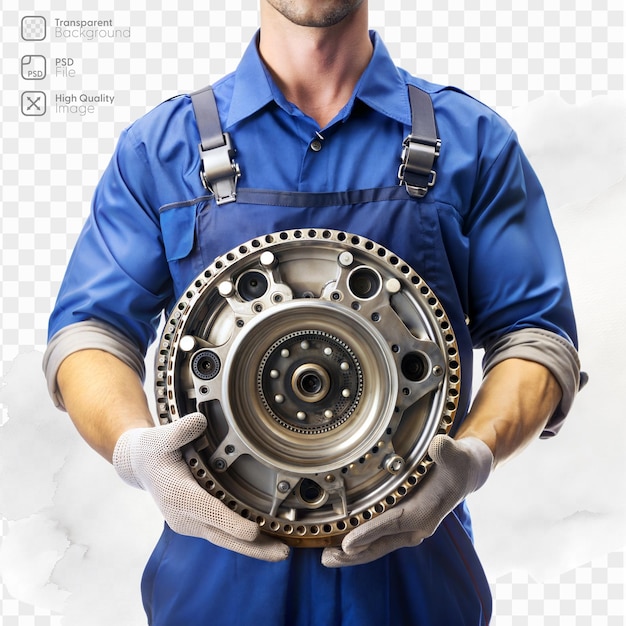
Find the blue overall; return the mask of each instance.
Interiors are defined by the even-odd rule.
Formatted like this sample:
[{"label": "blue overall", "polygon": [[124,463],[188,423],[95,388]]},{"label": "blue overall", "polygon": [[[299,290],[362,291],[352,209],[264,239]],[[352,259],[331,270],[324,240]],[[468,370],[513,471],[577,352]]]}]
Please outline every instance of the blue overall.
[{"label": "blue overall", "polygon": [[[236,71],[214,85],[222,126],[234,141],[242,173],[236,203],[218,205],[199,183],[199,137],[189,96],[176,97],[162,104],[126,130],[96,192],[91,215],[76,246],[51,320],[50,335],[70,324],[95,317],[113,325],[144,351],[153,339],[160,316],[212,260],[245,240],[285,228],[332,228],[363,235],[394,251],[424,278],[441,301],[453,325],[461,352],[462,390],[457,426],[467,412],[471,390],[472,350],[518,328],[544,328],[576,342],[574,320],[562,258],[541,187],[508,125],[488,108],[458,90],[426,83],[396,68],[378,36],[373,32],[374,55],[345,108],[323,129],[283,97],[262,62],[253,41]],[[263,624],[270,626],[360,626],[394,624],[437,626],[487,624],[492,609],[488,585],[472,544],[470,519],[462,504],[417,548],[399,550],[370,564],[333,570],[321,566],[319,549],[294,549],[286,562],[270,564],[232,553],[198,539],[176,535],[167,526],[146,568],[142,584],[144,604],[151,626]],[[407,83],[416,85],[431,95],[442,146],[436,165],[438,181],[423,199],[412,198],[396,182],[402,142],[412,128]]]}]

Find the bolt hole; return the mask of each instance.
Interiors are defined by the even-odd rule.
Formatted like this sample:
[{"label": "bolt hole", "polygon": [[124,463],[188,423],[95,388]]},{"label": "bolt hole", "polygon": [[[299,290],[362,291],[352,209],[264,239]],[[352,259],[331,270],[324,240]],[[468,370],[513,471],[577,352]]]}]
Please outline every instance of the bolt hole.
[{"label": "bolt hole", "polygon": [[381,276],[375,271],[368,267],[359,267],[352,272],[348,279],[348,285],[353,295],[360,299],[371,299],[379,293],[381,286]]},{"label": "bolt hole", "polygon": [[324,495],[324,490],[315,482],[309,479],[303,479],[299,487],[300,498],[307,504],[316,504],[320,502]]},{"label": "bolt hole", "polygon": [[402,359],[401,370],[403,374],[409,381],[416,382],[423,380],[428,370],[428,364],[424,355],[417,352],[413,352],[408,354]]},{"label": "bolt hole", "polygon": [[249,271],[242,275],[237,282],[237,289],[240,295],[244,300],[249,302],[257,299],[263,296],[266,292],[268,288],[268,279],[262,272],[256,271]]}]

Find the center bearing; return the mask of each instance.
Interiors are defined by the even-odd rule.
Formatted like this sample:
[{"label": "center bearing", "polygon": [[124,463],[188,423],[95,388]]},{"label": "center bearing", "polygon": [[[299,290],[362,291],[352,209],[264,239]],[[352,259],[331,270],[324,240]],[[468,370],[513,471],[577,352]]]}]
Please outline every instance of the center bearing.
[{"label": "center bearing", "polygon": [[327,371],[323,367],[313,363],[305,363],[297,368],[292,377],[292,389],[299,399],[308,403],[313,403],[322,399],[328,394],[330,387],[330,378]]},{"label": "center bearing", "polygon": [[347,344],[332,334],[319,330],[304,330],[291,333],[277,340],[267,351],[262,358],[257,381],[257,388],[263,404],[275,421],[288,430],[303,434],[327,432],[342,425],[355,410],[362,394],[363,382],[362,368],[357,357]]}]

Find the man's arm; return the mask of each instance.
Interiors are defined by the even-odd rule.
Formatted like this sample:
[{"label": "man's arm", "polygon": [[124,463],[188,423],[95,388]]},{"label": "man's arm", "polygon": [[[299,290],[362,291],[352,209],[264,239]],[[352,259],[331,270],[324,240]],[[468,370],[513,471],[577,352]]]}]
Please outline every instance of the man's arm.
[{"label": "man's arm", "polygon": [[141,428],[154,426],[140,378],[134,370],[110,353],[101,350],[88,349],[74,352],[62,361],[57,373],[57,383],[66,409],[77,429],[89,445],[111,463],[115,446],[120,436],[126,431],[132,428]]},{"label": "man's arm", "polygon": [[398,505],[352,531],[344,538],[340,548],[326,548],[321,561],[328,567],[339,567],[367,563],[399,548],[418,545],[434,533],[444,518],[469,494],[481,487],[489,476],[495,464],[512,456],[540,434],[559,405],[563,394],[557,379],[547,367],[538,363],[512,357],[495,364],[485,377],[471,410],[454,439],[444,435],[435,436],[429,447],[429,454],[435,464],[417,490]]},{"label": "man's arm", "polygon": [[494,466],[513,456],[541,434],[548,421],[558,407],[562,397],[561,387],[551,372],[544,366],[538,363],[520,359],[512,358],[503,361],[494,366],[484,379],[475,399],[470,412],[458,431],[456,438],[475,437],[486,443],[494,456]]},{"label": "man's arm", "polygon": [[262,535],[257,524],[240,516],[208,493],[196,482],[181,454],[180,448],[201,435],[206,427],[206,419],[200,412],[184,416],[167,425],[156,427],[152,420],[140,377],[134,370],[114,355],[100,350],[86,349],[72,353],[63,360],[57,372],[56,381],[65,406],[79,432],[88,444],[113,464],[121,478],[128,484],[145,489],[151,494],[169,526],[180,534],[203,538],[217,545],[254,558],[270,561],[285,560],[290,549],[278,540]]}]

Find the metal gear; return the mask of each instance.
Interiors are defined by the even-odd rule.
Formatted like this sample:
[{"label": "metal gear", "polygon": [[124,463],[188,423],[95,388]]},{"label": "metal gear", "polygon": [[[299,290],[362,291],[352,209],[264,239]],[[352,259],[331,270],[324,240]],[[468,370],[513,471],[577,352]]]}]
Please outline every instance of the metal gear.
[{"label": "metal gear", "polygon": [[334,545],[350,530],[395,505],[419,483],[432,463],[426,452],[434,435],[448,433],[455,418],[460,390],[460,366],[455,335],[441,304],[421,277],[392,252],[367,238],[335,230],[286,230],[250,240],[215,260],[189,287],[173,309],[161,336],[156,365],[156,396],[160,422],[167,423],[193,411],[201,411],[209,421],[205,434],[182,451],[199,485],[244,517],[258,522],[264,532],[277,536],[288,544],[308,547]]}]

